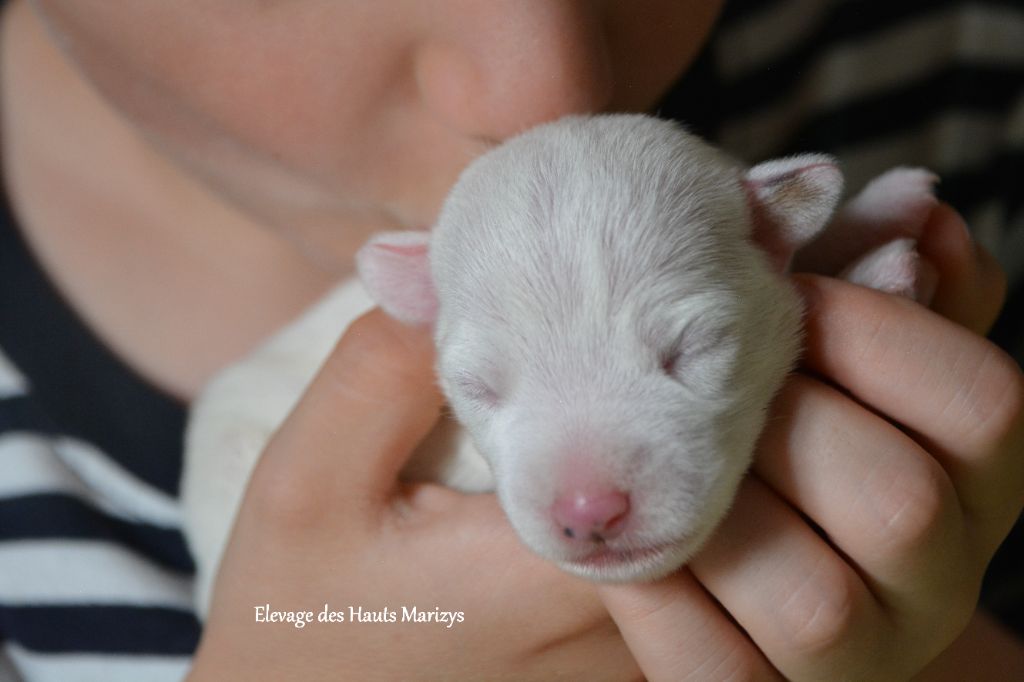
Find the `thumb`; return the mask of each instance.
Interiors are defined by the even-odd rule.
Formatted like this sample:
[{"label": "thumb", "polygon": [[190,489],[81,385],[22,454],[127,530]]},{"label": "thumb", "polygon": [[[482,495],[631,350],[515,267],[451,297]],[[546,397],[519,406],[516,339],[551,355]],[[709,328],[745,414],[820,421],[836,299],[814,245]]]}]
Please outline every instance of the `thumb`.
[{"label": "thumb", "polygon": [[353,502],[363,502],[358,507],[369,510],[385,503],[394,488],[399,473],[417,445],[437,421],[443,400],[435,382],[433,342],[428,328],[406,326],[376,308],[355,321],[343,335],[288,418],[272,438],[253,475],[251,490],[269,490],[272,499],[283,500],[287,506],[311,511],[317,515],[341,505],[350,510]]}]

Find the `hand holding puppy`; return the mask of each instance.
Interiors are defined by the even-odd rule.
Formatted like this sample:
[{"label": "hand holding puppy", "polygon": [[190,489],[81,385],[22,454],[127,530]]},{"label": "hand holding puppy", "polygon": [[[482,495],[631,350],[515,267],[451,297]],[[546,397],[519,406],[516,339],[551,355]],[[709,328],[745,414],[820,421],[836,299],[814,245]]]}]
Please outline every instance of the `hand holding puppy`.
[{"label": "hand holding puppy", "polygon": [[[1004,295],[1004,280],[992,258],[970,241],[962,219],[946,205],[937,206],[926,224],[918,248],[940,275],[931,311],[908,301],[821,277],[797,277],[809,306],[806,351],[801,372],[792,378],[776,402],[749,478],[741,488],[735,507],[707,546],[684,571],[654,585],[604,586],[599,589],[649,680],[724,679],[742,670],[741,679],[906,679],[918,673],[959,635],[975,612],[980,579],[995,550],[1019,514],[1024,496],[1024,384],[1017,364],[982,337],[996,317]],[[1010,667],[1015,661],[1005,654],[991,664]]]}]

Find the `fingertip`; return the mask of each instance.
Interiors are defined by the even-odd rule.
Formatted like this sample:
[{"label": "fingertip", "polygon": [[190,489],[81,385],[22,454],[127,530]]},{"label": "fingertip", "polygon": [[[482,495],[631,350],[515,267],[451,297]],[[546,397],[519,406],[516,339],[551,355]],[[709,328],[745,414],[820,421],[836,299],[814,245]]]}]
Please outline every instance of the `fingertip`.
[{"label": "fingertip", "polygon": [[360,395],[364,400],[396,404],[414,398],[435,402],[439,407],[442,400],[434,373],[435,352],[430,328],[410,325],[391,318],[378,307],[354,321],[340,339],[320,370],[320,383],[326,388],[338,387],[341,393]]},{"label": "fingertip", "polygon": [[940,276],[945,277],[958,274],[969,266],[973,255],[973,241],[966,223],[957,211],[945,202],[939,202],[931,213],[918,241],[918,250],[938,268]]},{"label": "fingertip", "polygon": [[433,362],[434,350],[432,328],[428,325],[412,324],[400,321],[390,316],[383,309],[376,307],[364,314],[351,323],[339,343],[346,343],[363,352],[373,352],[377,347],[382,347],[386,350],[398,350],[400,364],[429,365]]},{"label": "fingertip", "polygon": [[931,215],[919,241],[918,248],[922,256],[933,265],[937,273],[935,291],[930,307],[939,314],[978,333],[985,334],[991,328],[1005,299],[1007,285],[1005,275],[997,260],[982,246],[974,241],[963,217],[947,203],[940,202]]},{"label": "fingertip", "polygon": [[979,275],[983,282],[983,289],[990,292],[992,300],[998,301],[997,310],[1001,310],[1002,306],[1005,301],[1008,291],[1008,279],[1006,273],[995,256],[980,244],[976,244],[975,249]]}]

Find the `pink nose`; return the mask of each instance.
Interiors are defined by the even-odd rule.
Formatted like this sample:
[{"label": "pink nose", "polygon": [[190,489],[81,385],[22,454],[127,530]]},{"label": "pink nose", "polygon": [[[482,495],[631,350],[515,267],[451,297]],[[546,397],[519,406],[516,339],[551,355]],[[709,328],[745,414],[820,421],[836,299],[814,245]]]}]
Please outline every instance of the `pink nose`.
[{"label": "pink nose", "polygon": [[565,494],[556,499],[552,509],[554,519],[565,537],[579,541],[601,542],[614,538],[622,532],[630,507],[629,495],[618,490],[599,490],[597,491],[576,491]]}]

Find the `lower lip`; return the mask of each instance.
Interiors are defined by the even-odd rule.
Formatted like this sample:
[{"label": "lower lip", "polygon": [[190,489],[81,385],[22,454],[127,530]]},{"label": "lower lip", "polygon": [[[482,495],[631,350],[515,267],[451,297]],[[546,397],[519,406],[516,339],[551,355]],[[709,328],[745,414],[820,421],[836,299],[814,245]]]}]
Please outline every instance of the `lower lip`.
[{"label": "lower lip", "polygon": [[652,559],[658,557],[667,549],[668,545],[658,545],[642,549],[619,551],[614,551],[606,548],[587,556],[571,562],[582,567],[597,568],[627,564]]}]

